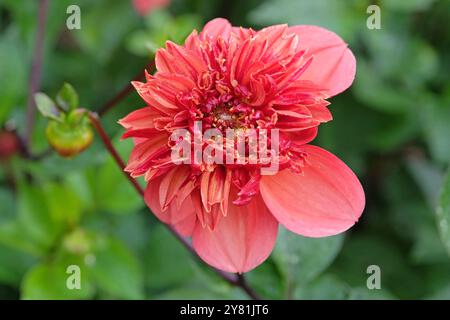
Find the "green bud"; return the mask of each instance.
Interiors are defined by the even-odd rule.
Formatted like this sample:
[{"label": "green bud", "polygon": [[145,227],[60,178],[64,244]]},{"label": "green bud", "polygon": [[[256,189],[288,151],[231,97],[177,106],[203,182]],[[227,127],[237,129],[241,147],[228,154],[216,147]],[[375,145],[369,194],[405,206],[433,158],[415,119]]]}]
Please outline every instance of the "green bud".
[{"label": "green bud", "polygon": [[63,121],[50,120],[46,129],[46,136],[51,146],[63,157],[71,158],[88,148],[92,142],[94,134],[89,121],[84,110],[77,109],[69,112]]}]

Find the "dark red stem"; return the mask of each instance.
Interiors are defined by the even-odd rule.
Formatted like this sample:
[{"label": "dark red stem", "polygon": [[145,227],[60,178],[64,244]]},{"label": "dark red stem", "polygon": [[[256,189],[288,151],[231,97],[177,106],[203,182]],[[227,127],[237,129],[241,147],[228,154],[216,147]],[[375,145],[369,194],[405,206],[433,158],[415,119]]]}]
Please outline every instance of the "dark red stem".
[{"label": "dark red stem", "polygon": [[[87,111],[90,120],[106,148],[126,177],[142,197],[144,196],[144,190],[130,174],[124,170],[125,164],[115,149],[103,128],[97,114],[92,112]],[[250,298],[257,300],[261,299],[247,283],[243,274],[233,274],[227,273],[215,268],[211,267],[212,270],[223,279],[232,285],[237,286],[244,290]],[[164,224],[168,229],[183,245],[191,254],[201,261],[201,260],[193,248],[191,243],[170,226],[166,224]]]},{"label": "dark red stem", "polygon": [[97,114],[92,112],[88,112],[88,116],[93,126],[97,132],[102,141],[104,145],[124,174],[139,194],[142,196],[144,195],[144,191],[141,186],[137,182],[137,181],[130,176],[125,170],[125,164],[116,150],[112,144],[111,141],[104,130],[102,126],[99,118]]},{"label": "dark red stem", "polygon": [[[118,103],[132,92],[134,91],[134,87],[133,86],[130,82],[112,98],[105,103],[98,111],[99,116],[102,116],[113,108]],[[135,81],[139,81],[144,79],[145,77],[145,71],[141,71],[132,79]],[[149,72],[151,72],[151,68],[152,70],[154,66],[154,61],[152,61],[147,67]]]},{"label": "dark red stem", "polygon": [[27,149],[29,149],[29,144],[34,124],[36,108],[34,100],[34,94],[39,90],[40,84],[42,65],[43,57],[44,37],[47,17],[48,5],[48,0],[39,0],[38,18],[37,27],[36,39],[32,61],[29,84],[29,92],[27,104],[26,126],[24,140],[24,144]]}]

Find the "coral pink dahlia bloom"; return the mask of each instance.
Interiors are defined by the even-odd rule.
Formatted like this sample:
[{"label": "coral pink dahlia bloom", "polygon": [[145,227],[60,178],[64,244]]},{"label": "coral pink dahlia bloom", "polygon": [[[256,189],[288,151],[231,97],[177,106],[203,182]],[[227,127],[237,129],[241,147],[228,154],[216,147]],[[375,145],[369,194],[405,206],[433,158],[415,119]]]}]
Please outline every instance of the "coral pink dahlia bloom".
[{"label": "coral pink dahlia bloom", "polygon": [[[320,124],[331,120],[327,99],[347,89],[354,79],[356,65],[355,58],[343,40],[334,33],[316,26],[272,26],[259,31],[234,27],[225,19],[216,19],[209,22],[199,35],[195,30],[181,46],[170,42],[156,53],[157,72],[153,75],[147,74],[146,83],[134,82],[134,86],[147,105],[131,113],[119,122],[126,128],[125,138],[131,137],[136,141],[126,169],[133,177],[144,176],[148,184],[145,194],[146,203],[160,220],[171,225],[184,236],[191,236],[195,250],[204,261],[219,269],[230,272],[247,272],[260,264],[270,255],[275,243],[279,223],[294,233],[310,237],[323,237],[338,234],[350,228],[359,218],[365,205],[364,192],[355,174],[337,157],[319,147],[308,144],[314,139]],[[220,164],[201,163],[181,164],[172,162],[171,151],[175,143],[169,138],[176,129],[184,129],[193,133],[195,123],[202,123],[202,129],[268,130],[279,129],[278,173],[271,175],[261,175],[262,163]]]}]

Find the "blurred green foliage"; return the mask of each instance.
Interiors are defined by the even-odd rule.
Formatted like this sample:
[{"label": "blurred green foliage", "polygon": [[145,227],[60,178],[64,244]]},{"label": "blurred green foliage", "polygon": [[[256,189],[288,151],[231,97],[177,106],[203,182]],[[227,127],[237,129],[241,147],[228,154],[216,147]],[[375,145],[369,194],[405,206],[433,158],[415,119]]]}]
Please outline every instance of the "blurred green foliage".
[{"label": "blurred green foliage", "polygon": [[[387,299],[422,298],[450,299],[450,177],[444,178],[450,161],[450,2],[446,0],[373,0],[381,9],[382,29],[370,31],[366,26],[368,0],[265,0],[173,0],[169,8],[140,17],[134,12],[131,1],[51,0],[45,38],[44,59],[41,90],[54,97],[64,81],[71,82],[78,91],[81,106],[95,111],[127,83],[147,64],[157,48],[169,39],[178,42],[209,19],[219,16],[228,17],[234,24],[257,28],[279,23],[320,25],[335,31],[346,40],[358,59],[357,76],[352,89],[331,100],[334,121],[321,126],[317,143],[336,154],[354,169],[362,181],[367,195],[367,206],[361,221],[344,235],[322,239],[308,239],[293,235],[281,228],[275,252],[263,265],[247,275],[251,285],[265,298],[322,299]],[[229,286],[194,259],[152,216],[99,142],[95,141],[93,146],[77,158],[66,161],[53,154],[38,161],[16,157],[0,164],[0,298],[51,299],[96,299],[247,298],[240,290]],[[0,127],[15,126],[21,135],[25,130],[25,109],[28,93],[27,85],[34,44],[38,1],[1,0],[0,6]],[[132,146],[128,141],[119,142],[121,130],[116,120],[143,104],[136,94],[131,94],[101,120],[124,158]],[[44,132],[46,120],[38,116],[32,137],[32,151],[37,154],[48,148]],[[82,29],[69,31],[65,28],[66,7],[77,3],[81,9]],[[82,290],[66,290],[67,265],[81,266]],[[379,265],[382,273],[382,290],[368,290],[366,285],[368,265]]]}]

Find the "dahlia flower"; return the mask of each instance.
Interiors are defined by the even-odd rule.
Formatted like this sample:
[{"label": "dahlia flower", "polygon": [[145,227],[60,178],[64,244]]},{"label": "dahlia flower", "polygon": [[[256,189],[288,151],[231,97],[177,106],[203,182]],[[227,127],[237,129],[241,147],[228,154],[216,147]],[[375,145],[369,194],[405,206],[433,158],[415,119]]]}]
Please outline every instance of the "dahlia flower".
[{"label": "dahlia flower", "polygon": [[[145,201],[154,214],[163,222],[169,224],[184,236],[191,237],[194,249],[205,262],[227,272],[247,272],[260,264],[270,255],[275,243],[279,223],[294,233],[309,237],[324,237],[340,233],[348,229],[359,219],[365,204],[364,192],[355,174],[337,157],[321,148],[308,144],[316,137],[319,124],[332,120],[327,99],[347,89],[354,79],[356,66],[355,58],[343,40],[333,32],[314,26],[297,26],[277,25],[258,30],[234,27],[225,19],[216,19],[209,22],[199,34],[193,30],[182,46],[168,41],[166,47],[158,50],[155,60],[157,70],[154,75],[146,74],[146,82],[133,82],[134,87],[147,105],[127,115],[119,122],[126,130],[123,138],[134,138],[135,145],[125,170],[135,177],[144,176],[147,183]],[[194,133],[196,123],[200,123],[203,130],[214,128],[222,132],[231,128],[242,133],[252,129],[258,132],[279,130],[279,150],[272,159],[277,162],[278,173],[263,175],[261,169],[267,165],[260,161],[233,163],[190,162],[173,162],[172,149],[185,139],[173,140],[171,135],[179,129]],[[242,153],[231,153],[234,158],[243,157]],[[208,141],[201,141],[201,149],[208,145]]]}]

